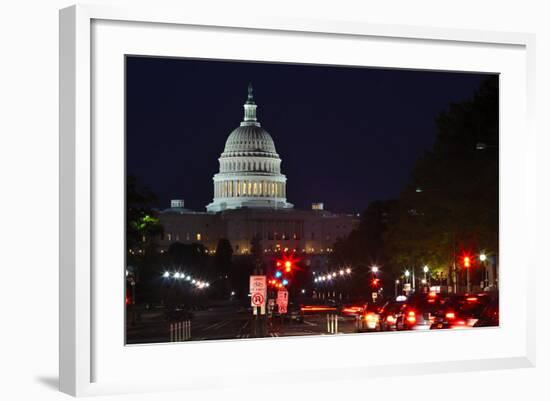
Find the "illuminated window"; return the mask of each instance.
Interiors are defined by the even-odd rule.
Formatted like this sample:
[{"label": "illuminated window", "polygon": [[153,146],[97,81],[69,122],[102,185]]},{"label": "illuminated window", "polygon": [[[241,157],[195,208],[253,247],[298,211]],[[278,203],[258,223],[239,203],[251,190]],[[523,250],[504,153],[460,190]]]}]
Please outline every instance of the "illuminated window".
[{"label": "illuminated window", "polygon": [[197,241],[201,241],[202,235],[201,237],[201,233],[197,233],[196,235],[196,239]]},{"label": "illuminated window", "polygon": [[256,182],[254,182],[253,187],[253,194],[256,195],[257,195],[258,191],[258,186]]},{"label": "illuminated window", "polygon": [[172,237],[170,233],[167,233],[166,236],[167,236],[167,240],[170,241],[172,240]]},{"label": "illuminated window", "polygon": [[252,183],[250,182],[248,182],[247,194],[250,195],[252,194]]}]

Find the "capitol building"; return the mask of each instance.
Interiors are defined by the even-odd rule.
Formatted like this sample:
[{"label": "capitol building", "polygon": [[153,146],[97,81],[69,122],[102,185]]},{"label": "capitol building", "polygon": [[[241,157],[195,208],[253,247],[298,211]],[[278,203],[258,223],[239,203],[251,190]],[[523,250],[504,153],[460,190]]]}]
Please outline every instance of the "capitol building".
[{"label": "capitol building", "polygon": [[251,241],[257,235],[266,254],[280,250],[294,251],[314,255],[330,254],[334,243],[338,238],[347,236],[359,221],[357,215],[339,214],[326,211],[322,203],[312,203],[311,210],[297,210],[287,199],[286,183],[288,178],[282,173],[282,160],[276,149],[273,138],[261,125],[257,117],[257,107],[254,98],[252,85],[249,85],[242,123],[229,134],[219,160],[219,172],[213,176],[213,201],[206,206],[206,211],[194,211],[185,208],[184,199],[171,200],[171,207],[160,212],[164,233],[160,240],[161,249],[166,249],[174,242],[203,244],[209,253],[214,253],[219,239],[229,239],[235,254],[248,254]]}]

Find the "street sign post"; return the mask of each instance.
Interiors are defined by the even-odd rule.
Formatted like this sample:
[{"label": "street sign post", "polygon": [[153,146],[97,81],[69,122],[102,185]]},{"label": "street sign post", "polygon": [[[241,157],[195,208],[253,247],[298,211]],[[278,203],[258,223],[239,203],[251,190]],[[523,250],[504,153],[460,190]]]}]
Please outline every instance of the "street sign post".
[{"label": "street sign post", "polygon": [[278,310],[280,314],[285,314],[287,313],[288,301],[288,292],[286,289],[282,289],[278,291],[277,296],[277,300]]},{"label": "street sign post", "polygon": [[251,305],[253,308],[253,312],[256,316],[258,313],[257,309],[260,308],[260,314],[265,315],[266,295],[267,295],[266,276],[264,275],[251,275],[250,278],[250,283]]}]

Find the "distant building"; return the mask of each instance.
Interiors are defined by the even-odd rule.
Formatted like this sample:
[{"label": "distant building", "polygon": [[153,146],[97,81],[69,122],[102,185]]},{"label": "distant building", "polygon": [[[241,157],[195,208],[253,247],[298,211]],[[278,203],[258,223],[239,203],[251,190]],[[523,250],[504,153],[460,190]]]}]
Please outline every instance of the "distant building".
[{"label": "distant building", "polygon": [[324,209],[324,203],[313,203],[311,210],[296,210],[286,197],[286,176],[281,173],[281,159],[276,152],[274,141],[269,133],[261,127],[256,116],[256,105],[253,97],[252,86],[249,86],[247,100],[244,106],[244,118],[239,127],[232,131],[226,142],[224,150],[219,159],[219,172],[213,176],[214,190],[213,201],[206,206],[207,212],[194,211],[184,208],[184,200],[171,200],[171,207],[160,212],[161,223],[164,227],[164,232],[159,245],[164,249],[174,242],[203,244],[210,253],[214,253],[219,240],[225,238],[230,241],[235,254],[248,254],[251,241],[256,235],[260,238],[262,246],[266,255],[279,250],[303,253],[313,255],[323,255],[331,252],[333,245],[338,238],[347,236],[358,222],[358,217],[354,215],[332,213]]}]

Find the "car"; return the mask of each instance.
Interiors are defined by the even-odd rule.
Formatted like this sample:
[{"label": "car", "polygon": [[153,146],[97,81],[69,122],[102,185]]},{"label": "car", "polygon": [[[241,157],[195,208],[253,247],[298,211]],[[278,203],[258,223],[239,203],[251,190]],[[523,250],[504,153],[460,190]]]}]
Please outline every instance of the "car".
[{"label": "car", "polygon": [[171,322],[189,320],[193,318],[193,313],[185,306],[181,305],[178,305],[167,308],[165,314],[167,320]]},{"label": "car", "polygon": [[339,308],[339,312],[341,316],[346,317],[351,317],[355,318],[363,316],[364,312],[368,306],[368,302],[363,300],[356,300],[358,301],[346,303]]},{"label": "car", "polygon": [[413,294],[405,300],[399,314],[396,318],[395,327],[396,325],[396,330],[429,330],[431,327],[436,317],[440,312],[445,301],[446,297],[434,292],[426,293]]},{"label": "car", "polygon": [[473,327],[484,327],[499,326],[499,301],[498,296],[494,296],[483,310],[480,315],[478,320],[474,323]]},{"label": "car", "polygon": [[382,323],[381,312],[380,312],[383,307],[382,305],[371,303],[365,305],[362,313],[357,323],[357,327],[358,331],[362,332],[367,331],[382,331]]},{"label": "car", "polygon": [[301,309],[301,305],[293,302],[288,303],[287,311],[287,315],[290,320],[295,322],[298,323],[303,323],[304,319],[304,314]]},{"label": "car", "polygon": [[380,322],[380,326],[382,331],[394,331],[398,329],[397,320],[401,320],[406,303],[403,301],[399,301],[395,300],[386,302],[379,310]]},{"label": "car", "polygon": [[431,328],[434,329],[464,329],[474,327],[485,309],[491,301],[492,297],[487,293],[482,293],[478,294],[466,294],[449,296],[444,303],[443,308],[437,313]]}]

